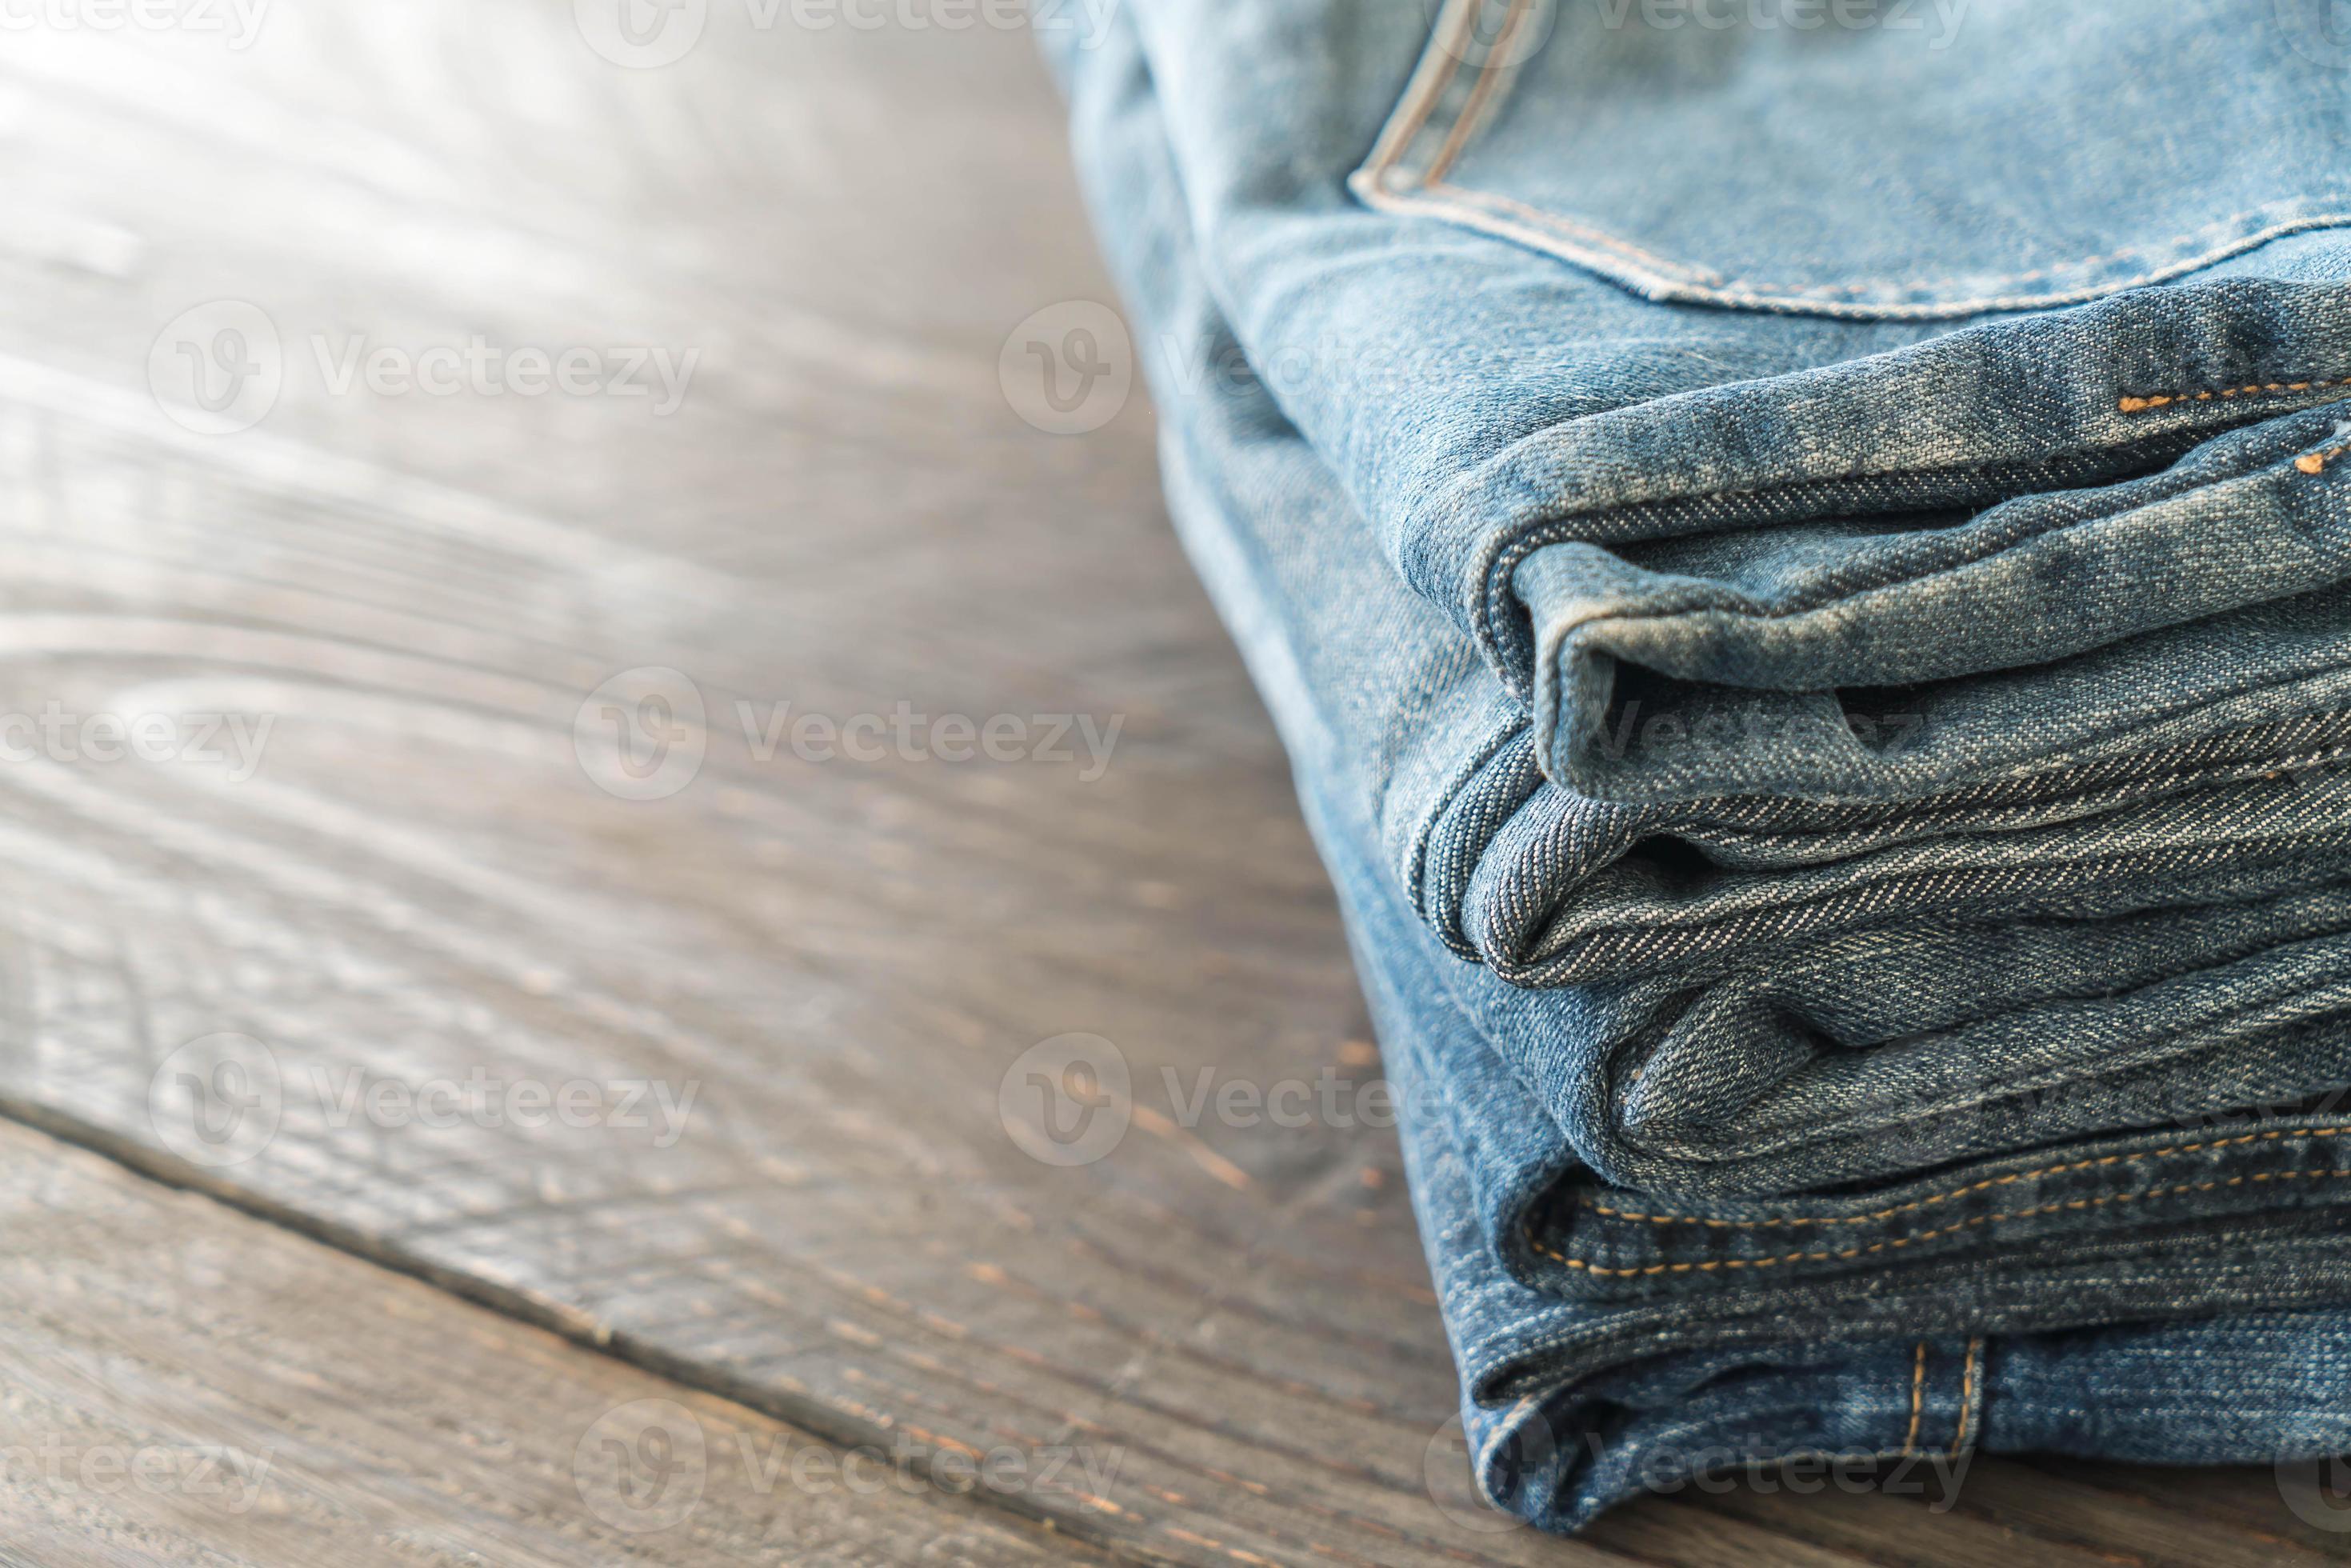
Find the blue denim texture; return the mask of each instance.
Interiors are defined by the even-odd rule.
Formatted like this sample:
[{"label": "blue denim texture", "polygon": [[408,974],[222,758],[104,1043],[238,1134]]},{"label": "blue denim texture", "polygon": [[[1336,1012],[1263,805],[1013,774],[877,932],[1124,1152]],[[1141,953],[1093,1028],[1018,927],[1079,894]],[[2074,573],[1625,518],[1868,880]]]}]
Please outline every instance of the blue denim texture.
[{"label": "blue denim texture", "polygon": [[1432,6],[1140,0],[1090,48],[1057,34],[1083,179],[1157,400],[1171,510],[1284,736],[1404,1103],[1406,1153],[1487,1496],[1559,1529],[1684,1468],[1833,1452],[1898,1459],[2040,1448],[2152,1460],[2265,1459],[2351,1449],[2351,1117],[2332,1114],[2351,1080],[2351,433],[2332,401],[2351,394],[2351,80],[2291,2],[2254,26],[2226,0],[2064,7],[1976,1],[1941,47],[1894,35],[1655,27],[1610,0],[1438,0]]}]

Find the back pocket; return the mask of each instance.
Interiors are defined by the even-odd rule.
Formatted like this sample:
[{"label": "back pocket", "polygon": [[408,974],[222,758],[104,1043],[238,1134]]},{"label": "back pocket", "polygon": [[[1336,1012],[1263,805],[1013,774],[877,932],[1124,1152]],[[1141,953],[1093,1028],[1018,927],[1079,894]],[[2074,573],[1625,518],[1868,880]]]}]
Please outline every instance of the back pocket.
[{"label": "back pocket", "polygon": [[2180,276],[2294,232],[2351,225],[2351,35],[2338,36],[2335,0],[1440,0],[1429,45],[1370,157],[1350,180],[1359,198],[1379,209],[1439,218],[1533,246],[1655,299],[1865,319],[1949,318],[2064,305]]}]

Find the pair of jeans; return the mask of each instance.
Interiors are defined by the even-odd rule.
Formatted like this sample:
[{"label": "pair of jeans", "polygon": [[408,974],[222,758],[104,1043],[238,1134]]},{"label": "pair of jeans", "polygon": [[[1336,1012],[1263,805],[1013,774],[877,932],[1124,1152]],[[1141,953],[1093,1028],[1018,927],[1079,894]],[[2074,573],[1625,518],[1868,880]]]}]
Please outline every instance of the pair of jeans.
[{"label": "pair of jeans", "polygon": [[[1289,746],[1402,1097],[1416,1202],[1465,1385],[1465,1423],[1491,1500],[1563,1528],[1661,1476],[1823,1450],[1907,1458],[1990,1446],[2209,1461],[2346,1448],[2346,1159],[2333,1105],[2351,1079],[2351,859],[2344,855],[2351,480],[2329,399],[2351,391],[2351,266],[2340,89],[2283,5],[2266,32],[2202,3],[2146,13],[1983,6],[1948,61],[1898,38],[1670,29],[1601,0],[1383,6],[1159,0],[1122,10],[1092,45],[1056,33],[1083,174],[1160,408],[1170,507]],[[2169,119],[2024,111],[2018,82],[2166,106]],[[2057,136],[2095,176],[2053,181],[2027,143]],[[2225,119],[2244,80],[2264,83],[2255,128]],[[2260,151],[2180,129],[2184,102]],[[1991,145],[1925,146],[1944,114]]]}]

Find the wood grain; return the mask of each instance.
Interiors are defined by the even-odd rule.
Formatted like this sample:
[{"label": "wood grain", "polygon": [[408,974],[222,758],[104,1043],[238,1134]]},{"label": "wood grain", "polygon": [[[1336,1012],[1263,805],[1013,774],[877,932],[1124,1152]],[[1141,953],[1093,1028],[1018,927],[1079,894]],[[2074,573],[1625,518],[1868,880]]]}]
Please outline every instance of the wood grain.
[{"label": "wood grain", "polygon": [[[29,1130],[0,1127],[0,1213],[10,1244],[0,1259],[0,1378],[6,1419],[0,1443],[0,1563],[40,1565],[500,1564],[502,1568],[558,1568],[587,1562],[676,1564],[954,1563],[977,1565],[1099,1560],[1074,1542],[935,1487],[886,1484],[881,1459],[846,1456],[755,1412],[699,1394],[185,1193],[173,1192]],[[629,1491],[621,1483],[646,1433],[660,1435]]]},{"label": "wood grain", "polygon": [[[1472,1564],[1688,1560],[1720,1542],[1764,1560],[1961,1563],[2028,1537],[2070,1552],[2090,1512],[1930,1515],[1887,1500],[1657,1501],[1574,1543],[1474,1527],[1440,1505],[1455,1387],[1337,922],[1269,725],[1163,522],[1142,397],[1086,436],[1045,435],[1012,413],[997,366],[1017,324],[1064,301],[1110,301],[1069,183],[1057,99],[1019,30],[755,26],[756,10],[715,0],[700,47],[661,70],[602,61],[554,0],[325,1],[273,10],[251,48],[148,32],[21,35],[0,57],[0,171],[26,219],[0,265],[0,715],[224,715],[269,726],[257,766],[64,756],[46,742],[1,763],[0,1110],[695,1388],[852,1444],[906,1444],[904,1457],[1076,1454],[1076,1470],[985,1493],[1130,1560],[1192,1563]],[[383,394],[335,373],[374,349],[413,357],[480,340],[494,348],[698,356],[675,412],[615,395]],[[182,313],[225,299],[261,310],[283,353],[283,391],[254,429],[211,436],[168,418],[150,387],[150,353]],[[1133,1124],[1091,1164],[1043,1164],[1018,1142],[1029,1048],[1073,1033],[1107,1040],[1131,1076]],[[901,714],[1016,722],[1035,747],[1058,715],[1119,728],[1110,756],[957,761],[887,743],[875,761],[799,755],[789,723]],[[611,676],[674,700],[657,722],[698,765],[674,794],[624,800],[597,741]],[[266,1145],[205,1145],[193,1122],[224,1060],[277,1087]],[[1214,1110],[1229,1084],[1251,1105],[1289,1084],[1315,1095],[1307,1118]],[[499,1114],[419,1115],[413,1098],[477,1084]],[[582,1117],[515,1114],[576,1086]]]}]

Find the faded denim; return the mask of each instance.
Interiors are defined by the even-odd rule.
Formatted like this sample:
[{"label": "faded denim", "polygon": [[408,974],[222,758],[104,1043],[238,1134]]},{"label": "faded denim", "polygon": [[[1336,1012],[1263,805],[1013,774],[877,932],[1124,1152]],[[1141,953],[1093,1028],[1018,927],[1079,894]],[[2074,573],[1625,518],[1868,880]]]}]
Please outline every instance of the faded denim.
[{"label": "faded denim", "polygon": [[[2351,180],[2344,78],[2283,6],[2267,27],[2232,25],[2242,8],[1977,5],[1935,60],[1879,37],[1679,37],[1610,24],[1605,0],[1448,0],[1436,7],[1150,0],[1118,11],[1100,48],[1062,50],[1081,169],[1157,400],[1171,509],[1289,747],[1405,1108],[1405,1148],[1487,1495],[1543,1524],[1570,1529],[1678,1463],[2043,1448],[2151,1460],[2264,1459],[2351,1448],[2351,1260],[2342,1102],[2351,1063],[2351,434],[2328,402],[2351,391]],[[2246,136],[2167,136],[2064,110],[2165,95],[2173,120]],[[2002,129],[1966,155],[1920,142],[1947,116]],[[2075,137],[2062,169],[2032,138]]]}]

